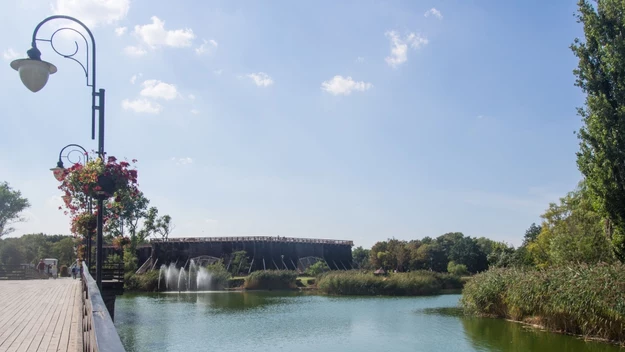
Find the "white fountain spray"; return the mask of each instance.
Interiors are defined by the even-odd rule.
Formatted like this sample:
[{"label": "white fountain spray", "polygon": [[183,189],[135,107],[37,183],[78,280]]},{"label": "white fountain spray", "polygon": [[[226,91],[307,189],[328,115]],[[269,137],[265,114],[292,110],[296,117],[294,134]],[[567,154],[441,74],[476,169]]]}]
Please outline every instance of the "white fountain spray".
[{"label": "white fountain spray", "polygon": [[[186,282],[186,276],[185,269],[181,267],[180,271],[177,284],[178,288],[178,291],[182,291],[183,290],[183,286]],[[189,290],[188,286],[187,288],[187,292]],[[182,283],[183,285],[180,284]]]}]

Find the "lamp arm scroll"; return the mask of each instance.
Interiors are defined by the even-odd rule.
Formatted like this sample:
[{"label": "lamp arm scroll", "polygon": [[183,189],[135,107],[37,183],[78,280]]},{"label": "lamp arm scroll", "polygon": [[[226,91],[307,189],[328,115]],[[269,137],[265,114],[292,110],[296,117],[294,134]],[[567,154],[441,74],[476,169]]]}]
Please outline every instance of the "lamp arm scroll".
[{"label": "lamp arm scroll", "polygon": [[[104,90],[96,91],[96,43],[92,32],[84,23],[74,17],[63,15],[56,15],[45,18],[34,29],[32,37],[32,47],[28,52],[29,59],[40,60],[41,53],[37,47],[37,41],[49,42],[53,50],[62,57],[75,61],[83,68],[87,81],[87,86],[92,88],[92,118],[91,139],[95,140],[96,110],[103,110],[104,102]],[[64,54],[60,52],[55,48],[53,40],[55,35],[62,30],[69,30],[78,34],[84,39],[87,50],[86,61],[84,65],[78,60],[74,58],[78,51],[78,43],[75,42],[76,48],[74,52],[70,54]],[[70,27],[64,27],[56,30],[49,39],[43,39],[37,37],[38,32],[41,27],[48,22],[57,19],[65,19],[76,23],[82,27],[88,35],[91,41],[91,66],[89,66],[89,43],[83,34],[75,29]],[[104,155],[103,146],[99,146],[98,153],[102,156]],[[98,99],[98,104],[96,104],[96,96]]]}]

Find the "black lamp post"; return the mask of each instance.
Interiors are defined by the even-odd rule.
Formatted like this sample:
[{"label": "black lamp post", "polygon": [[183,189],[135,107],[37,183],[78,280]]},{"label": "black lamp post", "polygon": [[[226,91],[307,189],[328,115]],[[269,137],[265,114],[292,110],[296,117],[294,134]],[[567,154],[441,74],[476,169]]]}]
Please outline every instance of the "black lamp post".
[{"label": "black lamp post", "polygon": [[[32,48],[27,51],[28,58],[15,60],[10,64],[12,68],[19,72],[20,77],[25,86],[34,93],[41,90],[48,81],[49,75],[57,72],[57,68],[52,64],[41,60],[41,53],[37,47],[37,41],[50,43],[52,49],[62,57],[75,61],[82,67],[86,77],[87,86],[92,88],[91,106],[92,110],[92,119],[91,138],[95,140],[96,110],[98,114],[98,156],[104,159],[104,121],[105,89],[96,90],[96,44],[92,33],[86,25],[73,17],[61,15],[54,15],[46,18],[35,27],[32,38]],[[86,59],[84,64],[75,57],[79,50],[78,42],[75,42],[75,50],[70,53],[62,53],[57,50],[54,44],[55,35],[62,31],[72,31],[83,37],[86,47]],[[97,229],[96,280],[98,287],[102,290],[102,274],[103,254],[102,250],[103,232],[103,199],[97,199]],[[84,28],[90,39],[90,43],[80,31],[70,27],[63,27],[55,30],[48,39],[37,38],[38,31],[45,23],[56,19],[63,19],[72,21]],[[89,44],[91,44],[91,56],[89,52]]]},{"label": "black lamp post", "polygon": [[[63,147],[59,153],[59,156],[56,167],[50,169],[58,181],[62,181],[65,169],[63,161],[63,158],[73,165],[78,164],[83,164],[83,158],[87,163],[89,160],[89,155],[85,148],[77,144],[68,144],[67,146]],[[91,268],[92,236],[93,234],[91,228],[87,234],[86,248],[87,246],[87,266]],[[92,200],[89,196],[87,205],[89,214],[92,214]],[[76,148],[69,150],[64,156],[63,152],[69,148]],[[73,154],[75,155],[78,153],[74,160]]]}]

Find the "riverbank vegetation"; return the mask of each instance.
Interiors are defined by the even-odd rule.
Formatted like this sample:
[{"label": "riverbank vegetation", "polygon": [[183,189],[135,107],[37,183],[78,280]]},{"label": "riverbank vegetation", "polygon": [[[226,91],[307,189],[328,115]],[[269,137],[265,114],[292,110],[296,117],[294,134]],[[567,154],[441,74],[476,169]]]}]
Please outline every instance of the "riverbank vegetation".
[{"label": "riverbank vegetation", "polygon": [[387,276],[379,275],[375,275],[371,272],[355,271],[339,271],[329,272],[319,276],[317,280],[317,287],[320,291],[328,294],[343,295],[375,295],[406,296],[429,295],[440,293],[444,289],[458,289],[462,288],[462,283],[459,277],[449,274],[439,273],[428,271],[421,271],[406,273],[394,273]]},{"label": "riverbank vegetation", "polygon": [[575,72],[577,85],[586,95],[585,106],[577,110],[584,123],[578,133],[581,148],[577,154],[577,164],[584,178],[575,190],[550,206],[543,215],[542,225],[526,236],[521,248],[525,253],[525,266],[505,269],[494,269],[474,277],[464,289],[462,303],[466,312],[533,322],[552,330],[625,342],[625,265],[625,178],[625,136],[622,132],[625,89],[625,77],[623,70],[625,59],[622,55],[625,42],[620,34],[625,30],[625,2],[613,0],[596,1],[579,0],[577,19],[583,26],[585,38],[575,40],[571,48],[580,61]]},{"label": "riverbank vegetation", "polygon": [[245,278],[244,289],[296,289],[297,272],[284,270],[269,270],[265,271],[255,271]]},{"label": "riverbank vegetation", "polygon": [[466,284],[463,292],[462,305],[467,313],[523,321],[543,326],[548,329],[589,337],[596,337],[609,340],[625,342],[625,265],[619,263],[611,265],[605,264],[592,265],[584,264],[551,267],[544,269],[510,268],[490,270],[476,276]]}]

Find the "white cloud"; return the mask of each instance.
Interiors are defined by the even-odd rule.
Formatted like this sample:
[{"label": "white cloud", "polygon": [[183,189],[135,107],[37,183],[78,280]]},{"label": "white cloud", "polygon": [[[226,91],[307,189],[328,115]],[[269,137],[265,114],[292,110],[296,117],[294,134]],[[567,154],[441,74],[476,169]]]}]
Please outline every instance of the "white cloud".
[{"label": "white cloud", "polygon": [[131,110],[137,113],[158,114],[162,111],[162,107],[160,104],[150,101],[146,99],[138,99],[132,100],[124,99],[122,102],[122,106],[124,110]]},{"label": "white cloud", "polygon": [[221,69],[217,70],[215,70],[212,72],[216,75],[221,75],[223,72],[223,70]]},{"label": "white cloud", "polygon": [[418,34],[411,33],[402,39],[398,33],[394,31],[388,31],[384,34],[391,40],[391,52],[390,56],[386,57],[385,60],[391,67],[395,68],[407,61],[408,45],[414,49],[418,49],[423,46],[428,44],[428,39]]},{"label": "white cloud", "polygon": [[158,80],[147,80],[143,82],[143,88],[140,93],[141,96],[152,98],[158,98],[162,99],[169,100],[175,99],[178,95],[177,89],[175,85],[170,84],[162,82]]},{"label": "white cloud", "polygon": [[188,99],[193,100],[195,100],[196,97],[194,96],[196,95],[190,94],[188,95]]},{"label": "white cloud", "polygon": [[195,115],[199,114],[200,113],[199,110],[195,109],[192,109],[190,112]]},{"label": "white cloud", "polygon": [[213,52],[218,46],[218,44],[215,40],[211,39],[212,40],[204,40],[203,44],[196,48],[195,50],[198,55],[200,55]]},{"label": "white cloud", "polygon": [[115,30],[115,32],[117,36],[121,36],[125,34],[127,30],[127,27],[117,27]]},{"label": "white cloud", "polygon": [[178,165],[188,165],[193,163],[193,159],[189,157],[178,158],[172,157],[171,160],[173,161]]},{"label": "white cloud", "polygon": [[425,12],[424,16],[426,17],[433,16],[439,19],[442,19],[443,17],[442,13],[438,10],[435,8],[433,8]]},{"label": "white cloud", "polygon": [[21,55],[13,49],[11,47],[3,52],[3,58],[8,61],[11,61],[20,58]]},{"label": "white cloud", "polygon": [[137,79],[141,77],[142,77],[142,73],[141,73],[133,75],[130,79],[130,82],[131,84],[135,84]]},{"label": "white cloud", "polygon": [[334,95],[350,95],[352,91],[365,91],[373,87],[372,83],[367,83],[363,81],[358,82],[353,80],[352,77],[345,77],[337,75],[330,80],[323,82],[321,85],[322,90]]},{"label": "white cloud", "polygon": [[89,27],[94,27],[101,24],[112,24],[126,17],[130,6],[130,0],[56,0],[52,7],[52,11],[56,14],[68,15],[79,19]]},{"label": "white cloud", "polygon": [[262,72],[260,72],[256,73],[248,74],[247,77],[253,80],[256,85],[260,87],[267,87],[273,84],[274,82],[272,78],[268,75],[267,74]]},{"label": "white cloud", "polygon": [[153,23],[144,25],[135,25],[134,32],[142,43],[153,49],[163,46],[176,47],[188,47],[192,45],[192,42],[195,37],[192,29],[185,29],[165,30],[165,22],[161,20],[158,17],[154,16],[150,18]]},{"label": "white cloud", "polygon": [[361,56],[357,57],[356,62],[359,63],[363,63],[365,62],[365,58],[363,57],[359,57]]},{"label": "white cloud", "polygon": [[135,46],[126,46],[128,47],[124,48],[124,53],[129,56],[135,57],[139,57],[144,55],[147,54],[147,51],[139,47]]}]

